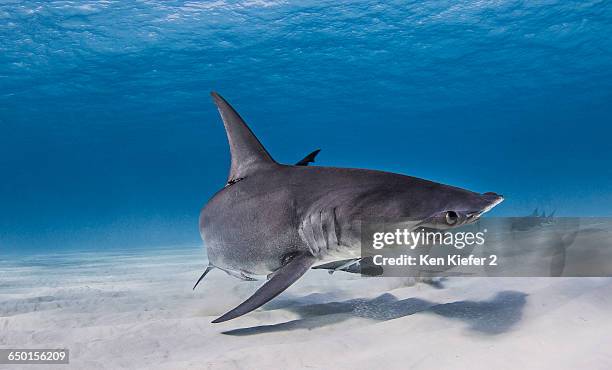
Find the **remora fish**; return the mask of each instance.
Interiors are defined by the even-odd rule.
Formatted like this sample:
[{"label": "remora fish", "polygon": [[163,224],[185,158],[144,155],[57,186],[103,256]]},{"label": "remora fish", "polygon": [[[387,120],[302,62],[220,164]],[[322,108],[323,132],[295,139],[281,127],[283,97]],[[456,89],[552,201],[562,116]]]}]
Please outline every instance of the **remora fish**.
[{"label": "remora fish", "polygon": [[504,199],[493,192],[480,194],[462,189],[404,175],[372,170],[305,166],[314,159],[315,152],[296,165],[285,165],[275,162],[236,111],[219,94],[212,92],[212,97],[220,112],[227,134],[231,155],[231,166],[226,186],[214,195],[201,211],[199,225],[201,235],[208,253],[209,265],[196,284],[213,268],[218,268],[233,276],[248,280],[267,275],[268,279],[252,296],[232,310],[212,322],[217,323],[233,319],[256,309],[284,291],[315,264],[359,257],[360,249],[359,220],[372,219],[396,220],[403,217],[418,220],[418,226],[439,229],[446,229],[473,222]]}]

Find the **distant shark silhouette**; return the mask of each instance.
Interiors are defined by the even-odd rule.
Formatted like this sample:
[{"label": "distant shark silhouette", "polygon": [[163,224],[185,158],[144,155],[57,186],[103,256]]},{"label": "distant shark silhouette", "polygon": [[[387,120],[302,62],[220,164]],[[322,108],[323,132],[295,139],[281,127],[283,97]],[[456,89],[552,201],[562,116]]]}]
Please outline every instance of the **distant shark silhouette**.
[{"label": "distant shark silhouette", "polygon": [[462,189],[404,175],[372,170],[306,166],[313,161],[318,151],[313,152],[295,165],[285,165],[275,162],[237,112],[219,94],[212,92],[212,97],[220,112],[228,138],[231,155],[231,167],[226,185],[210,199],[201,211],[199,224],[201,235],[208,253],[209,265],[197,282],[194,288],[211,269],[216,268],[241,279],[252,280],[265,275],[269,279],[252,296],[232,310],[212,322],[217,323],[233,319],[256,309],[284,291],[315,264],[355,258],[360,254],[359,221],[368,219],[391,220],[406,218],[416,220],[414,227],[446,229],[474,222],[483,214],[502,201],[503,197],[494,193],[480,194]]},{"label": "distant shark silhouette", "polygon": [[[555,218],[555,213],[554,209],[548,216],[543,210],[540,214],[537,207],[529,216],[509,219],[511,222],[510,229],[513,238],[521,237],[525,233],[533,232],[534,230],[539,231],[538,237],[546,237],[548,249],[546,252],[550,255],[550,276],[562,276],[566,263],[567,249],[572,246],[579,232],[579,219],[575,218]],[[545,228],[549,228],[548,232],[544,232]]]},{"label": "distant shark silhouette", "polygon": [[543,210],[542,213],[538,213],[538,208],[536,208],[531,214],[525,217],[521,217],[513,218],[511,224],[511,231],[524,231],[535,228],[545,226],[552,225],[555,221],[554,217],[555,211],[552,212],[547,216]]}]

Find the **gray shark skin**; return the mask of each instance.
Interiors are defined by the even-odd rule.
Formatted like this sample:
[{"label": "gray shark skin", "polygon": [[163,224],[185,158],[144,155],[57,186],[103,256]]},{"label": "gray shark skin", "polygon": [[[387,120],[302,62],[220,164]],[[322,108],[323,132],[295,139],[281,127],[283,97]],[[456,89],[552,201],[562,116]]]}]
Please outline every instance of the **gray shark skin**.
[{"label": "gray shark skin", "polygon": [[417,220],[415,227],[446,229],[474,222],[484,213],[502,201],[502,197],[494,193],[481,194],[458,188],[404,175],[372,170],[294,165],[285,165],[275,162],[235,110],[219,94],[212,92],[212,97],[219,110],[227,133],[231,155],[231,166],[227,184],[211,198],[201,211],[199,226],[210,264],[198,282],[213,268],[218,268],[233,276],[250,280],[267,275],[268,281],[243,303],[217,319],[212,323],[227,321],[247,313],[261,306],[286,289],[315,264],[359,257],[360,249],[359,221],[368,219],[391,220],[406,218]]}]

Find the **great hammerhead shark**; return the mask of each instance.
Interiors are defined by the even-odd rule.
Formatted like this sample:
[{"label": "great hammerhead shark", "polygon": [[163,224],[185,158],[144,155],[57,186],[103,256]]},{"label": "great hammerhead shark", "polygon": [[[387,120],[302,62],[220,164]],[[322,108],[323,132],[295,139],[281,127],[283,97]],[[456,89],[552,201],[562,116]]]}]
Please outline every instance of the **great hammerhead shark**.
[{"label": "great hammerhead shark", "polygon": [[503,200],[503,196],[491,192],[482,194],[409,176],[373,170],[309,166],[317,153],[313,153],[294,165],[279,164],[273,159],[240,116],[224,98],[213,91],[212,97],[221,115],[228,138],[231,155],[231,167],[226,185],[211,198],[201,211],[199,223],[200,232],[208,253],[209,265],[196,284],[214,267],[238,278],[251,280],[267,275],[267,280],[250,298],[212,322],[217,323],[230,320],[255,310],[284,291],[316,263],[327,263],[349,258],[357,259],[360,252],[359,222],[366,219],[393,220],[404,218],[419,220],[418,226],[439,229],[448,229],[473,222]]}]

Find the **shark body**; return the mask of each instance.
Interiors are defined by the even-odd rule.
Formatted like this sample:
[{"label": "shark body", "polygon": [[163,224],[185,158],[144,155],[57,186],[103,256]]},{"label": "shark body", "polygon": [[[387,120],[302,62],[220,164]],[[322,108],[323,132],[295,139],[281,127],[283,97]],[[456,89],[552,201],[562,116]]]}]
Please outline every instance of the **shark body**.
[{"label": "shark body", "polygon": [[231,154],[231,168],[226,186],[214,195],[203,208],[200,215],[200,232],[208,253],[209,265],[196,284],[213,268],[218,268],[233,276],[247,280],[253,280],[266,276],[268,281],[246,301],[212,322],[223,322],[245,314],[261,306],[286,289],[314,265],[349,259],[358,259],[360,252],[359,222],[366,219],[391,220],[406,218],[417,220],[415,227],[446,229],[474,222],[484,213],[502,201],[502,197],[494,193],[478,193],[413,177],[387,172],[359,169],[307,166],[318,152],[314,152],[295,165],[283,165],[274,161],[237,112],[219,94],[211,93],[219,110],[227,133]]}]

